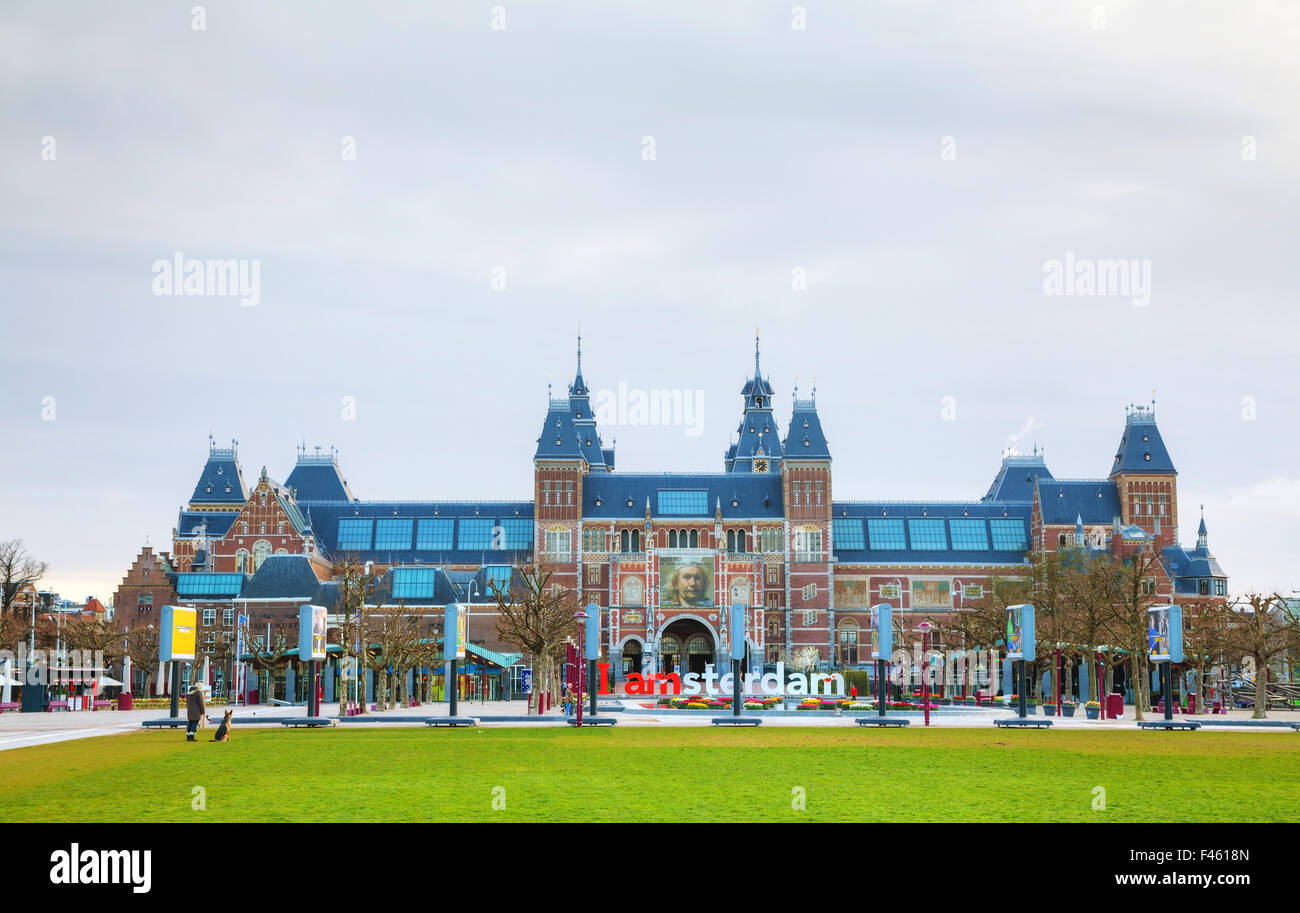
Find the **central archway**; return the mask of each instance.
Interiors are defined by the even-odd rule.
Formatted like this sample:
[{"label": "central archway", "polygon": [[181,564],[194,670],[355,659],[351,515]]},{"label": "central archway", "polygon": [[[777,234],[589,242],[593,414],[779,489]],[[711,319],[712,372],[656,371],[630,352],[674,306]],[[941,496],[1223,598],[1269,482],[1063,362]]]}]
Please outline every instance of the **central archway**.
[{"label": "central archway", "polygon": [[712,630],[704,623],[694,618],[681,618],[667,625],[660,636],[660,657],[659,668],[664,672],[678,671],[683,675],[689,673],[704,674],[708,665],[715,662],[716,643]]}]

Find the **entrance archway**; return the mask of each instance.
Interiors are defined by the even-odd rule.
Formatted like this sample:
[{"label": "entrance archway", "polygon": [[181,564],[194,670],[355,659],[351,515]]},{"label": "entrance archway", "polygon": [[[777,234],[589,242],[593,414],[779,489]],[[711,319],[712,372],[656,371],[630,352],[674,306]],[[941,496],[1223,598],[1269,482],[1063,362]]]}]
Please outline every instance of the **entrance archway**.
[{"label": "entrance archway", "polygon": [[624,677],[630,674],[640,674],[642,670],[643,645],[638,639],[632,638],[625,642],[622,647],[622,669]]},{"label": "entrance archway", "polygon": [[689,673],[704,674],[707,665],[715,662],[716,651],[713,633],[703,622],[688,617],[671,622],[664,630],[660,640],[661,672],[679,671],[683,675]]}]

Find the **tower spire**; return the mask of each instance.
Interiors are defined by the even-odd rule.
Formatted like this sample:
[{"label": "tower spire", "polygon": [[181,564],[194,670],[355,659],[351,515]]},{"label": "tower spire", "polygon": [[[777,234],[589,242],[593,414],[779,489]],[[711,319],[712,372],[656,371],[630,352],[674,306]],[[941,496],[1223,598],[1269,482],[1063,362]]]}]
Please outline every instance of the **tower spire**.
[{"label": "tower spire", "polygon": [[755,334],[755,378],[761,378],[760,365],[760,348],[759,350],[760,338],[759,329],[756,325]]}]

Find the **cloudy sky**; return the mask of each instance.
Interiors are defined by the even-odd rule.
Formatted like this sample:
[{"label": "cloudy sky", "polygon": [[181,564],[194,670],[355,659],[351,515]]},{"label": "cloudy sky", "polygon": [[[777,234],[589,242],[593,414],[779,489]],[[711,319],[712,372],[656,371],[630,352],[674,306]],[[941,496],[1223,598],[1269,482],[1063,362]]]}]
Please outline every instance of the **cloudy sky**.
[{"label": "cloudy sky", "polygon": [[[581,324],[585,377],[594,390],[678,390],[704,397],[698,423],[604,427],[622,468],[717,471],[736,423],[756,325],[783,424],[797,378],[801,397],[813,387],[834,458],[837,499],[979,498],[1007,446],[1042,446],[1057,477],[1104,477],[1123,429],[1125,404],[1150,400],[1178,470],[1182,540],[1193,541],[1200,504],[1232,589],[1300,586],[1294,548],[1300,528],[1300,316],[1300,5],[1284,2],[824,2],[594,3],[23,3],[0,7],[0,423],[0,539],[19,537],[52,567],[46,583],[69,598],[109,597],[145,539],[164,548],[206,456],[210,426],[221,443],[236,437],[246,478],[288,476],[299,442],[337,446],[354,493],[365,498],[525,498],[550,382],[568,383]],[[258,295],[159,295],[155,261],[239,259],[258,267]],[[1046,294],[1044,269],[1066,259],[1135,261],[1150,284]]]}]

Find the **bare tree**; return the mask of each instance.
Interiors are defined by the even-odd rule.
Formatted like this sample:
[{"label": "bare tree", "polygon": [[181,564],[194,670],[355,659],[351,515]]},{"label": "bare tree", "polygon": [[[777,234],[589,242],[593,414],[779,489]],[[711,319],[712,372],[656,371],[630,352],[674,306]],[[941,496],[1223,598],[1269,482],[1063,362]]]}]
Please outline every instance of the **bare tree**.
[{"label": "bare tree", "polygon": [[1248,676],[1251,665],[1255,674],[1253,719],[1265,718],[1268,705],[1267,690],[1271,665],[1282,659],[1297,647],[1297,618],[1289,603],[1279,593],[1265,594],[1252,592],[1233,600],[1230,606],[1232,614],[1228,628],[1228,649],[1243,657],[1243,665]]},{"label": "bare tree", "polygon": [[[345,556],[334,565],[339,588],[338,620],[339,644],[342,648],[341,658],[353,660],[356,677],[353,681],[353,686],[358,689],[358,704],[362,714],[367,712],[364,671],[368,662],[363,658],[368,652],[364,637],[366,633],[368,607],[367,600],[371,595],[377,578],[366,565],[353,556]],[[344,715],[348,697],[348,688],[340,686],[339,696],[339,716]]]},{"label": "bare tree", "polygon": [[1144,720],[1144,707],[1150,707],[1150,668],[1148,660],[1148,610],[1161,601],[1154,583],[1159,567],[1157,552],[1141,546],[1126,560],[1114,557],[1104,558],[1097,572],[1109,578],[1101,582],[1102,592],[1109,595],[1105,630],[1117,644],[1127,651],[1134,700],[1135,720]]},{"label": "bare tree", "polygon": [[[554,571],[543,565],[528,565],[517,574],[520,586],[502,589],[494,587],[492,591],[498,606],[497,633],[501,640],[528,655],[533,663],[533,686],[529,696],[529,714],[536,705],[540,715],[541,709],[536,699],[543,691],[558,691],[560,686],[560,653],[567,638],[582,636],[573,614],[577,611],[576,594],[550,582]],[[445,636],[454,637],[455,632],[447,632]]]},{"label": "bare tree", "polygon": [[0,615],[8,615],[16,598],[25,587],[36,584],[45,574],[48,569],[48,563],[37,560],[27,553],[21,539],[0,542]]}]

